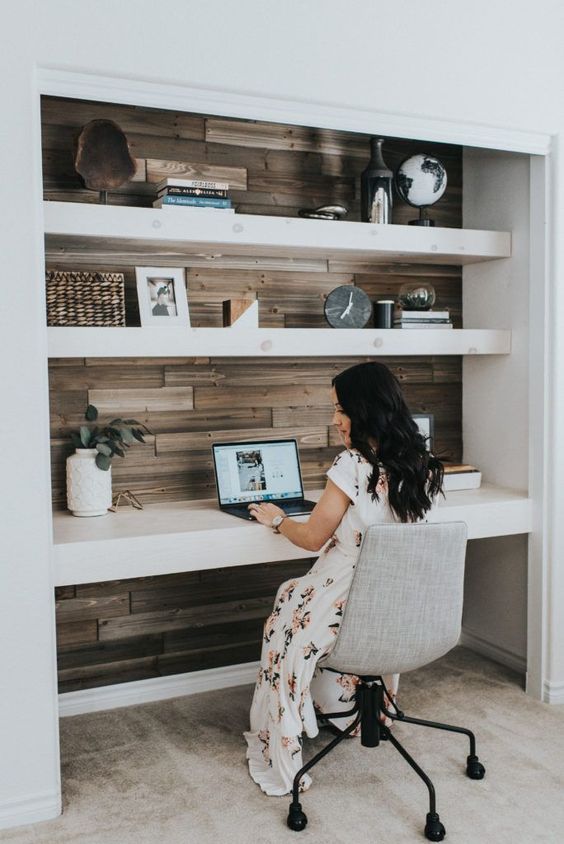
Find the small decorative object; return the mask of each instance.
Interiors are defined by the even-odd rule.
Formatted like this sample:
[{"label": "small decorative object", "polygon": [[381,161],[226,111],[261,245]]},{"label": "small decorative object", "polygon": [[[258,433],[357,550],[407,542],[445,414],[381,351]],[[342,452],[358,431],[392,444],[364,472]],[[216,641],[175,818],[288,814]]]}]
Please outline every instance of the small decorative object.
[{"label": "small decorative object", "polygon": [[51,326],[125,326],[124,273],[77,272],[73,271],[47,271],[46,276],[47,324]]},{"label": "small decorative object", "polygon": [[395,184],[399,196],[410,205],[420,209],[420,219],[410,221],[409,225],[434,226],[434,222],[426,216],[428,206],[435,204],[443,195],[447,186],[447,175],[445,167],[438,159],[430,155],[418,154],[408,158],[401,163],[396,173]]},{"label": "small decorative object", "polygon": [[177,268],[137,267],[136,272],[137,289],[141,322],[141,326],[166,326],[175,325],[190,326],[190,322],[184,268]]},{"label": "small decorative object", "polygon": [[132,490],[126,490],[116,493],[112,496],[112,504],[108,509],[113,512],[117,512],[121,499],[130,504],[135,509],[143,510],[144,508],[143,504],[137,497],[136,495],[160,492],[165,492],[167,488],[148,488],[136,490],[135,494]]},{"label": "small decorative object", "polygon": [[78,137],[74,165],[76,170],[83,180],[86,187],[90,189],[100,191],[100,201],[105,204],[107,200],[107,191],[118,188],[130,180],[136,172],[136,163],[130,152],[127,138],[119,126],[114,121],[103,119],[94,119],[83,127]]},{"label": "small decorative object", "polygon": [[245,299],[231,299],[223,301],[223,323],[224,327],[233,326],[243,329],[258,328],[258,301]]},{"label": "small decorative object", "polygon": [[[125,420],[118,418],[111,421],[102,429],[96,427],[92,430],[87,426],[81,426],[79,432],[71,432],[71,439],[75,447],[75,453],[67,458],[66,465],[67,493],[67,506],[75,516],[86,517],[105,515],[112,503],[111,480],[111,461],[114,455],[125,457],[125,449],[137,441],[144,442],[143,432],[139,426],[150,432],[143,424],[131,419]],[[85,414],[85,419],[90,422],[95,422],[99,415],[96,407],[88,405]]]},{"label": "small decorative object", "polygon": [[398,298],[399,303],[405,310],[418,310],[425,311],[431,309],[435,302],[436,298],[435,290],[432,284],[422,281],[416,282],[409,282],[401,286],[399,291]]},{"label": "small decorative object", "polygon": [[371,138],[371,158],[366,168],[361,175],[361,221],[382,224],[391,223],[391,215],[393,200],[392,186],[393,174],[384,161],[382,150],[384,139],[380,138]]},{"label": "small decorative object", "polygon": [[335,328],[364,328],[372,317],[373,306],[369,296],[361,289],[353,285],[341,285],[329,293],[325,301],[324,308],[325,317],[331,326]]},{"label": "small decorative object", "polygon": [[111,468],[107,471],[101,471],[96,465],[96,458],[99,453],[96,448],[87,448],[83,447],[76,449],[75,453],[67,458],[66,465],[67,499],[67,506],[74,516],[81,517],[105,516],[112,502],[112,487]]},{"label": "small decorative object", "polygon": [[391,329],[393,326],[393,317],[395,304],[394,300],[377,300],[375,307],[375,327],[381,329]]},{"label": "small decorative object", "polygon": [[314,209],[306,209],[308,208],[299,209],[298,214],[300,217],[312,219],[335,220],[341,220],[348,214],[348,210],[344,205],[338,204],[320,206]]},{"label": "small decorative object", "polygon": [[412,414],[412,417],[418,428],[420,433],[423,435],[426,441],[427,450],[431,450],[433,447],[434,433],[434,414]]}]

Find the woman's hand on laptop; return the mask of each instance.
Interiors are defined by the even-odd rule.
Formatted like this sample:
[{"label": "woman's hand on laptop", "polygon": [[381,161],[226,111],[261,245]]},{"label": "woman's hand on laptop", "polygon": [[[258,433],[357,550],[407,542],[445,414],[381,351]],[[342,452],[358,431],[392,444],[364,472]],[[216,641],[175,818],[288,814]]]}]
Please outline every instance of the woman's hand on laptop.
[{"label": "woman's hand on laptop", "polygon": [[269,527],[272,527],[272,522],[275,516],[279,515],[284,516],[287,514],[279,507],[273,504],[266,502],[261,503],[253,502],[248,507],[252,517],[260,523]]}]

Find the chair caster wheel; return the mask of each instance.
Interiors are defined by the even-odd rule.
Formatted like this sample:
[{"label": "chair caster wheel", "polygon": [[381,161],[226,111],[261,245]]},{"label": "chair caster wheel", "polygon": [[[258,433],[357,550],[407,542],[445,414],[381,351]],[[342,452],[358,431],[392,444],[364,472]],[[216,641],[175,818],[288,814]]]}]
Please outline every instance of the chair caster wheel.
[{"label": "chair caster wheel", "polygon": [[467,756],[467,765],[466,772],[468,777],[475,780],[480,780],[484,778],[486,772],[485,768],[479,761],[478,756]]},{"label": "chair caster wheel", "polygon": [[301,831],[305,829],[307,825],[307,815],[302,811],[300,802],[296,804],[292,803],[290,806],[287,822],[289,828],[294,831]]},{"label": "chair caster wheel", "polygon": [[444,825],[440,821],[438,813],[431,814],[429,812],[426,817],[425,835],[428,840],[436,842],[442,841],[446,835],[446,831]]}]

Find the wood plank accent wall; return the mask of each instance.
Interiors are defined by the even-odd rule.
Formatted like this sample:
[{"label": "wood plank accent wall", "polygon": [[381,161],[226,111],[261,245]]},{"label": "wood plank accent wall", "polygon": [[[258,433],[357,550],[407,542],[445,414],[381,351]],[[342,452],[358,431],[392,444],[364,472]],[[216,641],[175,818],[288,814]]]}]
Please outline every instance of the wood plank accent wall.
[{"label": "wood plank accent wall", "polygon": [[[111,359],[51,360],[50,371],[53,501],[57,509],[65,509],[65,459],[72,451],[68,433],[82,424],[84,411],[89,402],[99,407],[102,421],[122,414],[133,415],[151,430],[144,444],[133,445],[124,459],[113,458],[113,490],[159,488],[163,491],[142,496],[144,502],[214,497],[215,491],[210,448],[212,441],[296,437],[299,443],[305,486],[311,489],[323,485],[325,471],[340,446],[331,428],[332,409],[329,394],[332,376],[361,359],[232,359],[228,358],[178,359]],[[458,357],[416,358],[384,358],[400,381],[412,412],[431,412],[435,414],[437,450],[450,459],[461,460],[460,414],[461,394],[461,363]]]},{"label": "wood plank accent wall", "polygon": [[[134,181],[109,194],[109,202],[115,204],[150,206],[154,197],[154,183],[168,173],[198,178],[223,178],[238,186],[230,192],[238,212],[295,216],[298,208],[342,200],[351,207],[348,219],[359,220],[359,177],[369,158],[369,136],[365,134],[216,117],[128,106],[44,97],[42,101],[44,198],[84,202],[98,202],[98,193],[84,189],[73,167],[73,143],[82,126],[94,118],[114,119],[127,135],[133,156],[139,161],[139,171]],[[461,226],[462,156],[458,146],[390,138],[384,148],[386,161],[393,170],[407,155],[423,151],[438,155],[448,170],[448,186],[444,196],[433,209],[432,216],[440,226]],[[393,216],[394,223],[405,223],[418,213],[396,197]]]},{"label": "wood plank accent wall", "polygon": [[[67,433],[81,424],[86,403],[96,403],[104,419],[127,413],[145,423],[152,432],[145,445],[134,445],[124,460],[114,459],[113,490],[152,488],[158,491],[140,496],[145,502],[209,497],[215,493],[209,444],[215,440],[297,436],[306,488],[318,487],[339,445],[330,424],[329,386],[332,376],[357,360],[296,359],[152,358],[51,360],[49,367],[54,507],[65,509],[65,459],[71,452]],[[88,120],[104,117],[115,120],[125,131],[140,168],[134,181],[109,195],[110,204],[151,206],[155,183],[163,174],[175,172],[210,178],[221,174],[238,187],[230,191],[238,212],[296,216],[298,208],[342,200],[350,207],[350,219],[359,219],[359,175],[367,162],[369,146],[366,135],[45,97],[42,102],[45,199],[97,203],[98,194],[84,189],[72,166],[73,137]],[[260,654],[260,630],[280,581],[305,572],[312,562],[307,560],[56,589],[61,692],[255,660]],[[461,327],[461,268],[404,264],[375,265],[317,260],[224,256],[214,259],[158,255],[152,263],[186,267],[191,320],[193,326],[221,326],[223,299],[258,299],[261,327],[323,327],[323,298],[339,283],[357,284],[373,298],[396,296],[402,282],[430,278],[437,291],[437,308],[449,307],[456,327]],[[411,411],[435,413],[436,447],[446,459],[461,460],[462,363],[459,357],[382,358],[400,379]],[[462,155],[459,147],[391,139],[384,149],[387,162],[394,168],[408,154],[425,150],[437,154],[448,168],[448,191],[431,213],[438,225],[461,226]],[[125,272],[127,325],[139,325],[135,283],[135,254],[117,263],[114,255],[94,265],[85,256],[54,250],[46,255],[48,269],[79,268]],[[394,222],[405,223],[417,214],[398,200],[394,208]]]}]

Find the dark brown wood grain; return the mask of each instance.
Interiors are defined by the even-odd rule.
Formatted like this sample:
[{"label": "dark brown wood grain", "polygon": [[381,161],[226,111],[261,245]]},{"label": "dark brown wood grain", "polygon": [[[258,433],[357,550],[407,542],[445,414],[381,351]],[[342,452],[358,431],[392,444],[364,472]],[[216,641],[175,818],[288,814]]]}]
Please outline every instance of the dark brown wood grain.
[{"label": "dark brown wood grain", "polygon": [[[297,435],[300,445],[302,473],[307,490],[323,485],[327,468],[341,447],[331,424],[330,380],[341,370],[366,358],[218,358],[57,359],[49,362],[51,447],[54,506],[65,508],[65,460],[72,450],[68,433],[80,425],[90,396],[104,397],[104,420],[135,406],[135,417],[152,431],[145,443],[132,446],[124,460],[115,458],[112,471],[114,491],[154,487],[165,491],[141,496],[145,503],[216,496],[210,448],[214,440]],[[47,97],[42,99],[44,198],[72,202],[98,202],[97,195],[85,189],[73,167],[73,139],[84,124],[93,119],[113,119],[124,131],[137,165],[136,179],[108,193],[109,204],[150,207],[155,197],[155,182],[168,173],[232,178],[232,200],[238,212],[296,217],[299,209],[341,199],[349,208],[349,220],[359,220],[359,179],[369,157],[369,136],[361,134]],[[256,660],[259,655],[262,626],[280,582],[308,571],[312,559],[65,587],[56,590],[60,691],[71,691]],[[192,326],[222,326],[222,302],[228,299],[258,300],[261,327],[326,327],[322,306],[329,291],[342,284],[357,284],[372,298],[396,296],[403,283],[428,279],[436,288],[438,308],[449,308],[456,326],[462,325],[462,279],[460,267],[387,262],[372,263],[297,257],[244,255],[190,256],[172,243],[151,253],[151,265],[185,267]],[[456,462],[462,459],[462,360],[458,357],[382,357],[401,382],[411,411],[435,413],[435,449]],[[127,325],[140,325],[134,266],[147,265],[147,254],[138,244],[111,239],[97,244],[96,260],[63,237],[50,237],[46,258],[48,269],[79,269],[124,273]],[[441,226],[460,227],[462,218],[462,157],[460,147],[389,138],[383,150],[389,167],[396,167],[406,156],[423,151],[439,156],[448,170],[447,192],[429,214]],[[406,224],[417,212],[395,198],[393,222]],[[175,389],[190,391],[194,406],[174,402]],[[156,401],[138,404],[144,390]]]},{"label": "dark brown wood grain", "polygon": [[114,121],[103,119],[95,119],[85,124],[78,137],[74,166],[87,188],[100,191],[114,190],[131,180],[137,169],[136,162],[131,154],[125,133]]}]

